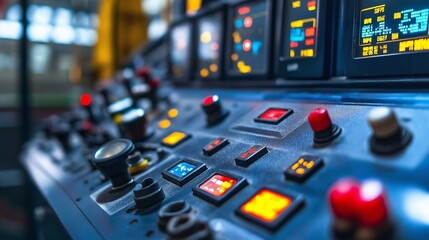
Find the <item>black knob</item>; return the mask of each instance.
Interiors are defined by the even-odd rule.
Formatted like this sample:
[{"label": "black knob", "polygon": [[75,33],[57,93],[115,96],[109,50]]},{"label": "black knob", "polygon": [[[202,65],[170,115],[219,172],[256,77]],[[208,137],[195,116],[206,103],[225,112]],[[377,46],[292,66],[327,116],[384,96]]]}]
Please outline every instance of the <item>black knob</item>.
[{"label": "black knob", "polygon": [[207,240],[212,239],[212,234],[207,222],[203,221],[194,213],[190,213],[188,214],[179,216],[174,218],[170,220],[167,226],[168,239],[174,240],[178,239],[201,240]]},{"label": "black knob", "polygon": [[92,161],[97,168],[108,178],[111,180],[113,190],[120,189],[129,185],[133,183],[133,179],[132,179],[128,170],[128,165],[126,161],[128,157],[134,150],[134,144],[130,140],[126,139],[115,139],[103,145],[96,150],[92,157]]},{"label": "black knob", "polygon": [[207,123],[208,126],[212,126],[217,124],[221,122],[228,114],[228,111],[224,110],[221,103],[220,99],[218,95],[210,95],[212,96],[208,96],[203,100],[202,105],[202,107],[206,115],[206,119]]},{"label": "black knob", "polygon": [[53,131],[59,142],[65,151],[69,151],[71,148],[71,143],[70,139],[71,133],[71,127],[68,123],[64,122],[59,122],[61,123],[57,123],[53,128],[55,129]]},{"label": "black knob", "polygon": [[165,196],[165,195],[162,189],[157,181],[155,181],[151,178],[145,178],[142,183],[136,186],[133,191],[134,193],[134,199],[136,206],[136,208],[140,210],[144,210],[149,209],[158,205],[164,200]]},{"label": "black knob", "polygon": [[147,115],[143,109],[133,109],[122,115],[121,127],[128,138],[134,141],[140,141],[150,137],[153,132],[152,128],[148,127],[148,122]]},{"label": "black knob", "polygon": [[165,231],[168,223],[172,218],[187,214],[192,211],[192,207],[187,202],[183,201],[177,201],[169,203],[161,208],[158,214],[158,225],[162,231]]}]

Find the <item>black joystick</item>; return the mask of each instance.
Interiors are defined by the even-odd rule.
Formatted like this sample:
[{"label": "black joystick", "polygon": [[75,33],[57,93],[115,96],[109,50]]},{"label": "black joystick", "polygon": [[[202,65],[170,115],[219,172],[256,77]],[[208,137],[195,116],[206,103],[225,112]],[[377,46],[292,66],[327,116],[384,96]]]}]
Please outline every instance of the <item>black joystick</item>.
[{"label": "black joystick", "polygon": [[153,133],[153,129],[148,126],[148,122],[147,115],[143,109],[133,109],[129,111],[122,115],[122,118],[121,125],[127,137],[134,141],[139,141],[144,140],[151,136]]},{"label": "black joystick", "polygon": [[133,183],[133,179],[132,179],[128,170],[128,165],[126,161],[129,156],[134,150],[134,145],[131,140],[125,139],[115,139],[103,145],[94,153],[92,157],[92,161],[97,168],[102,172],[104,176],[110,179],[112,183],[112,189],[115,190],[121,189]]},{"label": "black joystick", "polygon": [[224,110],[221,103],[219,96],[215,95],[211,95],[213,96],[208,96],[204,99],[202,103],[202,107],[206,115],[206,119],[207,123],[208,126],[212,126],[217,124],[221,122],[228,114],[228,111]]},{"label": "black joystick", "polygon": [[155,181],[151,178],[145,178],[142,183],[136,186],[133,191],[134,193],[134,199],[136,206],[137,210],[146,210],[159,205],[164,199],[165,195],[162,189],[158,183],[159,182]]}]

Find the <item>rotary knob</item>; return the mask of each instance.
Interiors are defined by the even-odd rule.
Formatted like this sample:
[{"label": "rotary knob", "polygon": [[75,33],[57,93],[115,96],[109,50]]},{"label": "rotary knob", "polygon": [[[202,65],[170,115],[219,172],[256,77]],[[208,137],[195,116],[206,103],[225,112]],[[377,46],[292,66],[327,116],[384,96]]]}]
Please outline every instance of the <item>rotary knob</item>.
[{"label": "rotary knob", "polygon": [[133,141],[141,141],[148,138],[149,137],[153,134],[153,129],[148,126],[148,122],[147,115],[143,109],[133,109],[129,111],[122,115],[121,126],[123,129],[128,138],[129,138]]},{"label": "rotary knob", "polygon": [[205,98],[202,102],[202,106],[204,113],[205,111],[206,116],[207,126],[211,126],[215,125],[219,123],[228,115],[228,111],[224,110],[222,106],[222,104],[218,95],[210,95]]},{"label": "rotary knob", "polygon": [[97,168],[102,172],[105,177],[109,178],[112,184],[112,189],[115,190],[121,189],[133,183],[133,179],[132,179],[128,170],[128,165],[126,161],[129,156],[134,150],[134,144],[130,140],[126,139],[116,139],[106,143],[96,150],[92,157],[92,161]]},{"label": "rotary knob", "polygon": [[141,210],[145,210],[150,209],[159,205],[165,199],[165,195],[162,189],[157,181],[155,181],[151,178],[145,178],[142,183],[137,185],[133,190],[134,194],[134,199],[136,206],[137,209]]},{"label": "rotary knob", "polygon": [[412,135],[405,127],[401,126],[397,118],[395,113],[392,109],[385,107],[379,107],[381,108],[376,108],[370,111],[368,117],[368,121],[373,133],[370,139],[370,146],[372,151],[379,154],[387,154],[396,152],[404,148],[410,143],[412,139]]},{"label": "rotary knob", "polygon": [[316,143],[324,143],[329,142],[333,140],[338,137],[341,133],[341,128],[334,124],[332,122],[327,109],[323,108],[318,108],[309,113],[308,120],[310,125],[314,133],[313,141]]}]

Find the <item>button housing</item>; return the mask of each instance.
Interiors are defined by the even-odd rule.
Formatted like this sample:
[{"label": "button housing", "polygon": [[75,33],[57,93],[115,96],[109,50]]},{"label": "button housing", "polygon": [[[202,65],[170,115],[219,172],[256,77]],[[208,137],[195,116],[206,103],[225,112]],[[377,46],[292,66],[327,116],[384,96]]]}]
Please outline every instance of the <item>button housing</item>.
[{"label": "button housing", "polygon": [[212,156],[213,155],[220,150],[229,144],[229,141],[225,138],[217,138],[203,148],[203,151],[204,155],[208,156]]},{"label": "button housing", "polygon": [[237,166],[243,167],[247,167],[268,153],[268,149],[264,146],[259,145],[255,145],[239,156],[235,159],[235,162]]}]

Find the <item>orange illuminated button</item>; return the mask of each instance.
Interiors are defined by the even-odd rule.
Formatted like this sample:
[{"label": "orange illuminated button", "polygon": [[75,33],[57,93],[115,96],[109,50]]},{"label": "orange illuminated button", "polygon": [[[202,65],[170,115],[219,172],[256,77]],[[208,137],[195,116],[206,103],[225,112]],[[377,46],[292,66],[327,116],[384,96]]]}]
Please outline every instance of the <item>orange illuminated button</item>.
[{"label": "orange illuminated button", "polygon": [[227,139],[223,138],[218,138],[214,140],[213,141],[203,148],[203,151],[204,155],[209,156],[211,156],[230,143],[229,142]]},{"label": "orange illuminated button", "polygon": [[259,145],[255,145],[247,150],[248,151],[243,152],[240,156],[236,157],[235,162],[237,166],[243,167],[247,167],[263,156],[268,153],[268,149],[264,146]]},{"label": "orange illuminated button", "polygon": [[286,193],[282,193],[270,189],[264,188],[258,192],[243,204],[241,206],[237,211],[238,214],[248,219],[258,223],[262,225],[271,229],[277,228],[281,223],[298,209],[302,205],[303,201],[301,197],[298,197],[293,194]]},{"label": "orange illuminated button", "polygon": [[191,137],[191,135],[181,132],[175,131],[177,132],[174,132],[169,135],[162,140],[162,144],[166,146],[173,147],[177,146]]},{"label": "orange illuminated button", "polygon": [[218,206],[231,197],[240,190],[247,185],[247,181],[242,177],[223,172],[217,172],[196,187],[192,188],[195,195],[208,201]]},{"label": "orange illuminated button", "polygon": [[303,182],[306,180],[319,169],[323,166],[323,161],[320,157],[310,156],[302,156],[286,169],[285,173],[284,173],[287,180],[290,180],[299,182]]},{"label": "orange illuminated button", "polygon": [[274,108],[270,108],[264,112],[256,118],[254,120],[257,122],[272,124],[276,125],[278,124],[289,116],[293,113],[293,110],[289,109],[282,109]]}]

